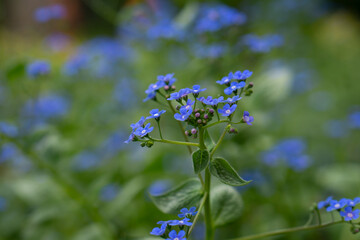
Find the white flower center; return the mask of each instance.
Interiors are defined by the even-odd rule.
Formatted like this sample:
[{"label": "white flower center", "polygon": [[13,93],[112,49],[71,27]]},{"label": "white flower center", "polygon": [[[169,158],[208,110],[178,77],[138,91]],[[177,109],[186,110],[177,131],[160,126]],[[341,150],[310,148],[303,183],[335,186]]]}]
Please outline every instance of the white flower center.
[{"label": "white flower center", "polygon": [[181,220],[180,222],[179,220],[179,224],[181,224],[181,225],[185,222]]},{"label": "white flower center", "polygon": [[174,240],[179,240],[179,238],[174,238]]},{"label": "white flower center", "polygon": [[154,89],[158,87],[157,86],[156,83],[153,87]]},{"label": "white flower center", "polygon": [[333,206],[336,208],[340,208],[340,204],[338,203],[337,203]]},{"label": "white flower center", "polygon": [[144,130],[141,131],[142,134],[145,134],[146,132],[145,128]]},{"label": "white flower center", "polygon": [[232,86],[231,88],[232,90],[236,90],[236,86]]},{"label": "white flower center", "polygon": [[224,111],[228,114],[232,111],[229,110]]},{"label": "white flower center", "polygon": [[156,117],[158,117],[160,115],[157,113],[153,115]]},{"label": "white flower center", "polygon": [[350,213],[347,213],[347,217],[351,218],[355,217],[354,216],[352,212],[348,212]]}]

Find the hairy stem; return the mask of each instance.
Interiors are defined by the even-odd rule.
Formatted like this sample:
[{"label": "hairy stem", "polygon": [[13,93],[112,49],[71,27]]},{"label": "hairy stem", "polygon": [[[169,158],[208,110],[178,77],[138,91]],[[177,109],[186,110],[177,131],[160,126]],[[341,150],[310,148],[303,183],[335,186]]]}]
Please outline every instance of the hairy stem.
[{"label": "hairy stem", "polygon": [[205,192],[199,207],[198,210],[198,211],[189,230],[187,234],[187,237],[189,237],[194,228],[197,221],[200,215],[203,208],[208,195],[206,192]]}]

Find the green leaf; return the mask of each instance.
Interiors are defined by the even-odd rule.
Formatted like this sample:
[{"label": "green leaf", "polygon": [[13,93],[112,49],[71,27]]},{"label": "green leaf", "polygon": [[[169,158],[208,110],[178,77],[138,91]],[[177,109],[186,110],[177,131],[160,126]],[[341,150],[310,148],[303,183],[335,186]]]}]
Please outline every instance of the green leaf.
[{"label": "green leaf", "polygon": [[204,141],[205,145],[209,151],[212,151],[215,146],[215,143],[209,134],[207,130],[208,129],[205,129],[204,134]]},{"label": "green leaf", "polygon": [[202,150],[200,149],[196,151],[192,154],[193,164],[194,170],[196,174],[200,173],[203,170],[208,166],[209,160],[209,152],[206,150]]},{"label": "green leaf", "polygon": [[199,203],[203,195],[202,190],[202,185],[198,179],[189,179],[180,185],[176,187],[161,195],[153,196],[151,194],[151,199],[158,208],[165,213],[171,213],[175,214],[179,212],[181,208],[187,207],[198,206]]},{"label": "green leaf", "polygon": [[7,69],[6,70],[6,75],[7,79],[12,80],[13,80],[24,77],[25,75],[26,62],[20,61],[18,62],[13,64]]},{"label": "green leaf", "polygon": [[210,171],[212,175],[216,177],[222,182],[228,185],[235,186],[240,186],[245,185],[251,182],[252,181],[247,181],[241,178],[234,169],[225,159],[221,158],[216,158],[210,162]]},{"label": "green leaf", "polygon": [[234,221],[240,217],[242,212],[243,204],[240,194],[233,188],[229,186],[224,185],[220,185],[211,190],[210,198],[211,198],[210,202],[211,202],[212,215],[213,221],[216,227],[225,225]]}]

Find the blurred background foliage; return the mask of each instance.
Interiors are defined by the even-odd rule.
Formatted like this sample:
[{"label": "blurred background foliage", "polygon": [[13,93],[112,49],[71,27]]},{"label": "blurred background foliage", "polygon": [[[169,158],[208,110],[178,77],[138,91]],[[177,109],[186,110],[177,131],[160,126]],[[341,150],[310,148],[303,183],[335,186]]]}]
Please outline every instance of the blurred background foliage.
[{"label": "blurred background foliage", "polygon": [[[57,0],[2,0],[0,4],[0,131],[2,135],[0,151],[0,239],[72,239],[76,240],[89,239],[149,239],[149,233],[157,221],[175,217],[162,214],[150,201],[149,195],[162,193],[185,178],[193,176],[192,163],[185,148],[156,144],[150,149],[143,149],[135,143],[123,144],[130,132],[129,124],[135,122],[153,108],[163,108],[152,101],[142,102],[148,85],[156,81],[156,76],[174,72],[178,88],[189,87],[196,83],[207,87],[209,92],[216,94],[222,89],[214,83],[232,71],[249,69],[253,72],[254,94],[239,103],[243,109],[251,112],[255,119],[253,127],[240,127],[237,135],[228,136],[219,153],[228,159],[245,179],[254,181],[249,185],[237,189],[243,197],[242,218],[217,230],[217,239],[225,239],[269,230],[305,224],[311,205],[331,195],[335,198],[359,196],[360,168],[360,85],[359,81],[360,29],[358,1],[302,0],[183,1]],[[293,234],[277,239],[356,239],[349,231],[347,226],[337,226],[323,230]],[[182,139],[171,113],[163,119],[163,133],[170,139]],[[203,226],[201,222],[195,229],[193,239],[203,239]],[[30,64],[42,60],[40,70]],[[220,132],[220,128],[211,133],[217,137]]]}]

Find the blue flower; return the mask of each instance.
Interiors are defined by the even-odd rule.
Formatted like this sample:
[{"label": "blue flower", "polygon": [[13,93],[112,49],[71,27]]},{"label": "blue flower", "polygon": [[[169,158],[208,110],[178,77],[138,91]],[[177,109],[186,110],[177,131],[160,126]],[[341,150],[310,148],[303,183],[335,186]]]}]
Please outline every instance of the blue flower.
[{"label": "blue flower", "polygon": [[234,92],[235,92],[239,89],[244,87],[247,84],[243,81],[239,82],[241,83],[236,82],[232,82],[230,86],[224,90],[224,93],[228,95],[230,95]]},{"label": "blue flower", "polygon": [[260,37],[252,34],[247,34],[249,35],[244,36],[244,43],[249,47],[251,51],[259,53],[265,53],[276,47],[280,47],[283,43],[283,39],[281,35],[271,34]]},{"label": "blue flower", "polygon": [[128,140],[125,141],[125,143],[128,143],[134,140],[135,136],[135,134],[134,134],[137,129],[144,126],[145,121],[146,121],[145,117],[142,116],[138,122],[130,125],[130,126],[132,129],[132,131],[128,139]]},{"label": "blue flower", "polygon": [[149,123],[144,127],[140,127],[135,130],[134,135],[142,137],[146,136],[147,134],[153,131],[154,127],[150,127],[150,123]]},{"label": "blue flower", "polygon": [[180,113],[175,113],[174,116],[175,119],[180,121],[184,121],[188,119],[192,112],[192,108],[191,107],[188,111],[186,108],[180,108]]},{"label": "blue flower", "polygon": [[345,201],[346,201],[346,205],[351,207],[355,207],[356,205],[360,203],[360,197],[358,197],[354,199],[341,199]]},{"label": "blue flower", "polygon": [[225,103],[233,104],[240,100],[242,97],[237,96],[233,96],[235,97],[229,98],[228,99],[223,101]]},{"label": "blue flower", "polygon": [[119,191],[120,190],[118,185],[114,184],[109,184],[105,186],[101,189],[100,196],[101,200],[106,201],[110,201],[112,200],[118,195]]},{"label": "blue flower", "polygon": [[44,61],[37,60],[27,65],[27,73],[30,78],[37,78],[35,77],[46,75],[50,73],[51,67],[50,69],[50,65],[48,62]]},{"label": "blue flower", "polygon": [[349,221],[358,219],[359,217],[360,210],[358,209],[353,210],[352,207],[345,207],[344,211],[340,211],[340,215],[345,218],[344,219],[345,221]]},{"label": "blue flower", "polygon": [[153,228],[153,229],[150,233],[151,235],[160,236],[164,234],[166,230],[167,224],[162,224],[160,228],[158,227]]},{"label": "blue flower", "polygon": [[197,214],[196,207],[191,207],[189,210],[186,208],[181,209],[180,212],[182,213],[178,214],[178,217],[183,218],[187,217],[188,216],[195,216]]},{"label": "blue flower", "polygon": [[149,94],[155,92],[160,89],[166,85],[164,81],[158,81],[154,84],[150,84],[148,88],[145,92],[147,94]]},{"label": "blue flower", "polygon": [[160,81],[164,82],[165,84],[170,85],[170,86],[174,84],[176,80],[177,79],[173,77],[174,75],[174,73],[170,73],[172,74],[166,74],[165,76],[161,75],[157,76],[157,80]]},{"label": "blue flower", "polygon": [[158,120],[162,114],[166,112],[167,111],[163,110],[159,111],[159,109],[154,109],[150,111],[151,116],[150,116],[145,119],[149,119],[154,118]]},{"label": "blue flower", "polygon": [[246,70],[242,72],[240,71],[235,72],[234,77],[234,79],[239,80],[245,80],[251,76],[254,73],[248,70]]},{"label": "blue flower", "polygon": [[35,18],[37,22],[45,23],[53,19],[60,19],[64,17],[65,15],[65,9],[62,5],[58,4],[57,4],[46,7],[44,7],[36,9],[35,14]]},{"label": "blue flower", "polygon": [[225,105],[224,105],[223,109],[218,109],[218,111],[221,115],[222,113],[222,116],[228,117],[229,116],[236,110],[237,106],[238,105],[234,104],[230,107],[230,106],[231,105],[227,104]]},{"label": "blue flower", "polygon": [[355,128],[356,128],[360,129],[360,111],[356,112],[354,112],[351,114],[349,116],[350,127]]},{"label": "blue flower", "polygon": [[192,90],[188,88],[183,88],[185,89],[180,89],[179,92],[172,93],[170,94],[170,98],[166,99],[169,100],[177,100],[181,99],[185,97],[189,94],[192,93]]},{"label": "blue flower", "polygon": [[215,82],[221,85],[230,85],[231,80],[234,79],[234,76],[232,72],[230,72],[228,76],[223,77],[221,80]]},{"label": "blue flower", "polygon": [[15,126],[6,122],[0,122],[0,131],[1,133],[10,137],[16,137],[18,134],[18,128]]},{"label": "blue flower", "polygon": [[193,105],[194,105],[195,101],[193,101],[190,99],[188,99],[186,105],[180,107],[182,108],[179,109],[186,109],[187,111],[191,110]]},{"label": "blue flower", "polygon": [[334,200],[333,199],[331,195],[330,197],[329,197],[324,201],[320,201],[317,206],[319,210],[320,209],[321,209],[325,207],[325,208],[329,206],[330,205],[330,201]]},{"label": "blue flower", "polygon": [[206,90],[206,88],[202,89],[201,90],[200,85],[194,85],[192,91],[192,93],[196,96],[201,92]]},{"label": "blue flower", "polygon": [[185,218],[181,220],[171,220],[168,224],[171,226],[191,226],[192,224],[192,223],[188,221],[191,219]]},{"label": "blue flower", "polygon": [[198,100],[206,105],[217,106],[219,102],[220,103],[223,102],[224,97],[222,96],[221,96],[217,99],[213,99],[212,96],[208,96],[206,99],[203,97],[197,98],[197,100]]},{"label": "blue flower", "polygon": [[251,117],[248,111],[244,111],[243,117],[242,120],[249,125],[253,125],[250,123],[254,121],[254,117],[252,115]]},{"label": "blue flower", "polygon": [[145,102],[149,100],[154,100],[156,96],[156,92],[154,91],[149,93],[148,93],[147,97],[142,101]]},{"label": "blue flower", "polygon": [[340,209],[344,207],[347,203],[348,202],[344,199],[343,199],[339,201],[333,200],[332,199],[329,203],[329,205],[326,209],[326,211],[330,212],[331,211]]},{"label": "blue flower", "polygon": [[171,237],[166,239],[167,240],[186,240],[185,235],[186,235],[185,231],[181,230],[177,235],[177,232],[174,230],[173,230],[169,233],[169,237]]}]

